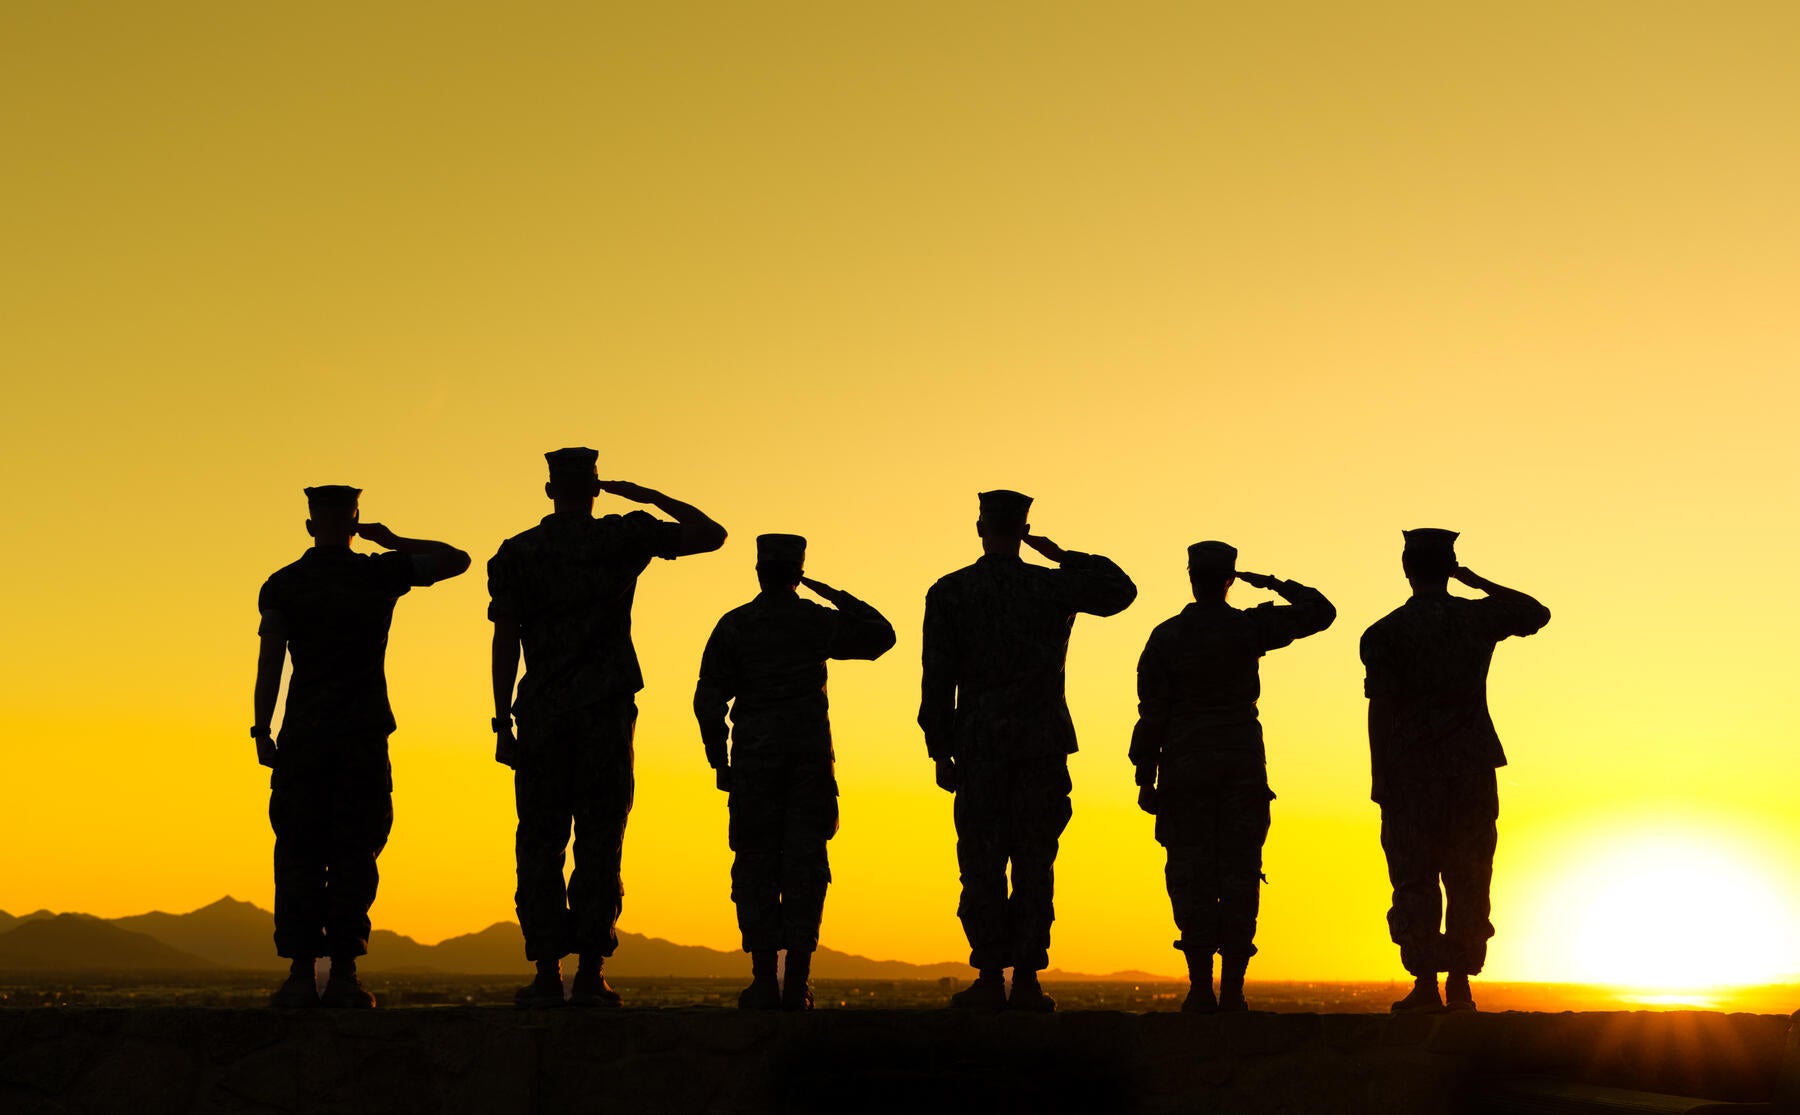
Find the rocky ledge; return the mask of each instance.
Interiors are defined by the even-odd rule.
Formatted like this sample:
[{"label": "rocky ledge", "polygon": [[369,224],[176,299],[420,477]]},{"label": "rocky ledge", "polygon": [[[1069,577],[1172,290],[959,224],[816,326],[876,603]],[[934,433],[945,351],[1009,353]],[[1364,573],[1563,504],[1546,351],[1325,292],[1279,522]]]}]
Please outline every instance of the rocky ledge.
[{"label": "rocky ledge", "polygon": [[1204,1017],[1093,1011],[1034,1016],[933,1011],[822,1010],[808,1015],[756,1015],[717,1010],[519,1012],[498,1007],[288,1012],[173,1008],[0,1010],[0,1110],[13,1114],[127,1111],[139,1115],[226,1111],[488,1113],[851,1111],[1226,1111],[1443,1112],[1492,1109],[1491,1099],[1522,1077],[1740,1102],[1769,1103],[1791,1086],[1782,1069],[1790,1019],[1783,1016],[1703,1013],[1481,1014],[1412,1016],[1273,1014]]}]

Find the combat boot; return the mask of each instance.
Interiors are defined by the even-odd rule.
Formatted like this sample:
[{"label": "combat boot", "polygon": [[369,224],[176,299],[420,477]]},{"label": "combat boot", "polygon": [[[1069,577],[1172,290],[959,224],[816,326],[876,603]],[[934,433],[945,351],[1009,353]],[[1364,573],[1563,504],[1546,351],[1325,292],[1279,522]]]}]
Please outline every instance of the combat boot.
[{"label": "combat boot", "polygon": [[621,1006],[621,997],[606,981],[603,971],[603,961],[590,962],[583,956],[571,985],[568,1003],[571,1007],[584,1008],[617,1008]]},{"label": "combat boot", "polygon": [[950,999],[950,1006],[957,1009],[996,1011],[1003,1009],[1007,1004],[1003,970],[987,970],[980,972],[976,980],[967,987],[953,994]]},{"label": "combat boot", "polygon": [[1476,1011],[1477,1007],[1472,995],[1468,974],[1455,972],[1446,973],[1444,984],[1444,1006],[1447,1011],[1468,1012]]},{"label": "combat boot", "polygon": [[812,953],[788,949],[782,987],[781,1008],[785,1011],[809,1011],[813,1009],[813,998],[809,980]]},{"label": "combat boot", "polygon": [[514,1001],[517,1007],[525,1009],[559,1008],[567,1005],[563,993],[563,986],[559,962],[538,962],[536,975],[532,982],[516,991]]},{"label": "combat boot", "polygon": [[361,982],[353,965],[343,965],[335,960],[325,988],[319,997],[319,1006],[329,1008],[352,1009],[371,1009],[377,1005],[376,998]]},{"label": "combat boot", "polygon": [[777,955],[774,950],[752,952],[753,980],[740,994],[737,1005],[740,1010],[771,1010],[780,1009],[782,1005],[781,991],[777,978]]},{"label": "combat boot", "polygon": [[313,961],[294,961],[285,982],[271,995],[270,1005],[277,1008],[292,1009],[314,1008],[320,1006]]},{"label": "combat boot", "polygon": [[1181,1006],[1181,1011],[1185,1013],[1210,1014],[1218,1011],[1218,1003],[1215,998],[1212,982],[1212,956],[1210,952],[1202,954],[1188,953],[1190,989]]},{"label": "combat boot", "polygon": [[1248,1012],[1249,1008],[1244,993],[1244,985],[1249,957],[1222,957],[1218,1001],[1219,1011],[1224,1012]]},{"label": "combat boot", "polygon": [[1414,988],[1402,999],[1393,1003],[1390,1009],[1392,1013],[1407,1013],[1437,1011],[1442,1009],[1443,1003],[1439,996],[1436,975],[1416,976]]},{"label": "combat boot", "polygon": [[1008,1009],[1035,1012],[1053,1012],[1056,1006],[1054,998],[1045,993],[1041,987],[1037,973],[1015,968],[1012,990],[1007,1002]]}]

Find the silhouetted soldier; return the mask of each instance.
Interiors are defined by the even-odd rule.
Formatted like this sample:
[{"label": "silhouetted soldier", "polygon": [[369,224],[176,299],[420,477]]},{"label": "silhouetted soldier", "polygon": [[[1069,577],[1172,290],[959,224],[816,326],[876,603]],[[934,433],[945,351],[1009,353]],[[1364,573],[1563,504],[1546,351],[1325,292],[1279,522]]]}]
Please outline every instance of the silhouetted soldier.
[{"label": "silhouetted soldier", "polygon": [[[631,636],[631,609],[638,577],[654,556],[666,559],[717,550],[727,532],[696,508],[634,483],[598,480],[594,449],[568,448],[546,453],[553,510],[539,525],[505,541],[488,564],[497,761],[515,769],[517,889],[516,908],[536,977],[516,996],[519,1006],[562,1006],[561,958],[575,951],[580,957],[568,1002],[579,1006],[618,1006],[619,998],[604,979],[603,962],[615,951],[622,890],[620,872],[623,837],[634,794],[635,695],[643,683]],[[664,521],[644,511],[594,518],[593,503],[601,491],[655,507],[676,521]],[[563,867],[573,825],[575,863],[565,886]],[[527,669],[513,698],[522,645]]]},{"label": "silhouetted soldier", "polygon": [[[1166,882],[1181,939],[1173,946],[1186,954],[1191,984],[1184,1012],[1247,1011],[1243,981],[1254,946],[1263,846],[1270,823],[1270,791],[1257,704],[1260,694],[1259,657],[1328,628],[1336,610],[1320,592],[1299,583],[1234,569],[1238,551],[1223,542],[1207,541],[1188,547],[1189,574],[1195,602],[1153,631],[1138,664],[1139,715],[1129,753],[1136,770],[1140,807],[1156,816],[1155,837],[1167,850]],[[1225,601],[1234,579],[1278,594],[1285,602],[1239,611]],[[1222,957],[1218,999],[1212,992],[1212,956]]]},{"label": "silhouetted soldier", "polygon": [[[1506,763],[1486,702],[1486,678],[1495,644],[1509,636],[1534,634],[1550,620],[1549,610],[1528,595],[1491,583],[1457,564],[1454,531],[1421,529],[1404,532],[1403,567],[1414,593],[1406,603],[1370,627],[1362,637],[1373,780],[1372,797],[1382,809],[1382,841],[1393,891],[1389,931],[1416,986],[1393,1010],[1475,1009],[1468,978],[1482,970],[1490,936],[1490,889],[1498,807],[1495,768]],[[1450,578],[1486,594],[1482,600],[1452,596],[1446,589]],[[1439,1000],[1436,972],[1446,972],[1444,1001]]]},{"label": "silhouetted soldier", "polygon": [[[385,681],[385,654],[394,605],[410,589],[462,574],[471,564],[467,553],[441,542],[400,538],[379,523],[359,523],[359,488],[333,485],[305,488],[310,513],[305,526],[315,543],[300,559],[272,574],[259,591],[260,649],[255,687],[253,736],[259,762],[271,768],[270,818],[275,835],[275,942],[278,954],[291,960],[290,976],[271,998],[276,1007],[374,1007],[375,1001],[356,975],[357,958],[366,952],[378,881],[377,860],[393,824],[388,739],[395,727]],[[294,661],[279,742],[270,733],[285,657]],[[315,961],[324,955],[333,961],[323,997],[316,990]],[[372,555],[353,552],[349,542],[357,535],[390,552]]]},{"label": "silhouetted soldier", "polygon": [[[721,618],[705,647],[693,703],[709,763],[716,771],[718,788],[729,792],[729,841],[734,854],[732,890],[745,951],[752,955],[753,981],[739,996],[739,1008],[811,1010],[810,963],[818,944],[822,909],[830,876],[826,845],[838,826],[837,788],[826,691],[827,659],[877,659],[895,644],[895,632],[880,612],[847,593],[803,576],[806,540],[798,535],[767,534],[757,537],[759,596]],[[836,607],[827,608],[797,597],[800,583]],[[777,951],[786,949],[785,984],[777,986]]]},{"label": "silhouetted soldier", "polygon": [[[1075,614],[1114,615],[1129,606],[1138,591],[1122,570],[1105,557],[1067,551],[1028,530],[1029,496],[1002,490],[981,493],[977,529],[985,554],[976,563],[940,578],[928,592],[924,620],[922,699],[919,715],[939,787],[953,793],[962,893],[958,909],[979,977],[950,1001],[957,1007],[996,1009],[1007,1005],[1003,969],[1014,968],[1012,1008],[1053,1011],[1055,1001],[1043,992],[1036,974],[1046,967],[1053,911],[1053,866],[1060,836],[1070,817],[1068,756],[1077,746],[1064,691],[1064,665]],[[1060,566],[1057,570],[1024,563],[1018,554],[1022,542]]]}]

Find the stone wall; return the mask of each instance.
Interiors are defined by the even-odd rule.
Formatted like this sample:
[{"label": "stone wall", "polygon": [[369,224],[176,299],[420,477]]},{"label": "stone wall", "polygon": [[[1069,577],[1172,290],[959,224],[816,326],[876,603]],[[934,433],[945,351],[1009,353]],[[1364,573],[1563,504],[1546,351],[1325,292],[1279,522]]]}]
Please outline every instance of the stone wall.
[{"label": "stone wall", "polygon": [[1095,1011],[1039,1016],[928,1011],[822,1010],[809,1015],[758,1015],[716,1010],[520,1012],[496,1007],[294,1012],[144,1008],[0,1010],[0,1110],[9,1114],[119,1112],[145,1115],[229,1111],[491,1113],[859,1111],[925,1113],[981,1108],[990,1111],[1448,1112],[1468,1109],[1495,1081],[1522,1075],[1734,1101],[1769,1101],[1774,1094],[1789,1021],[1786,1017],[1703,1013],[1492,1014],[1413,1016],[1272,1014],[1204,1017]]}]

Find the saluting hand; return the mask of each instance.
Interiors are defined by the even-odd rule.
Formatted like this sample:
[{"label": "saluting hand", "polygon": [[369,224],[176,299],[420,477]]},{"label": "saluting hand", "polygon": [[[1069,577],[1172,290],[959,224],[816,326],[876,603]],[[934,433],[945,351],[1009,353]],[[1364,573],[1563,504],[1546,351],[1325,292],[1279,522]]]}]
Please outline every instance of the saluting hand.
[{"label": "saluting hand", "polygon": [[359,523],[356,532],[358,536],[384,549],[393,550],[398,546],[398,536],[382,523]]},{"label": "saluting hand", "polygon": [[662,498],[661,493],[649,488],[625,480],[599,480],[598,484],[601,491],[638,503],[652,503]]},{"label": "saluting hand", "polygon": [[1024,543],[1049,560],[1060,563],[1065,558],[1065,551],[1050,539],[1033,533],[1027,533],[1023,539]]},{"label": "saluting hand", "polygon": [[818,580],[802,576],[801,583],[810,590],[823,598],[829,599],[836,591],[830,586]]},{"label": "saluting hand", "polygon": [[1237,579],[1255,588],[1267,590],[1273,590],[1280,580],[1272,576],[1240,570],[1235,574]]},{"label": "saluting hand", "polygon": [[1468,587],[1479,588],[1487,583],[1484,579],[1465,566],[1459,564],[1451,571],[1450,578]]}]

